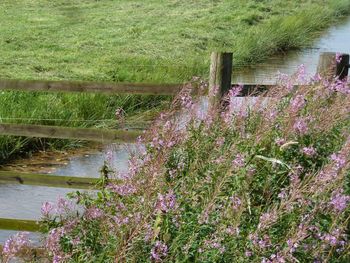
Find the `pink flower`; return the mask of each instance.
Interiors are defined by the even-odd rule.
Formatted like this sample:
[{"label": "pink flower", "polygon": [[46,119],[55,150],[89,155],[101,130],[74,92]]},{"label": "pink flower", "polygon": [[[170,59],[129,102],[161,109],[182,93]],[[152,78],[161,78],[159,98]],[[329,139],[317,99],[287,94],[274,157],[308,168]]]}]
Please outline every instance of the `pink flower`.
[{"label": "pink flower", "polygon": [[151,259],[157,262],[162,262],[165,257],[167,256],[168,252],[168,248],[166,244],[160,241],[156,241],[156,242],[152,249],[151,250]]},{"label": "pink flower", "polygon": [[345,156],[344,156],[340,154],[335,154],[335,153],[331,155],[330,158],[336,165],[338,169],[339,169],[343,168],[346,164],[346,161]]},{"label": "pink flower", "polygon": [[311,79],[312,82],[317,83],[321,81],[322,79],[321,75],[318,73],[314,75]]},{"label": "pink flower", "polygon": [[232,206],[233,210],[238,210],[240,207],[242,203],[240,198],[238,196],[234,195],[235,196],[230,197],[231,203],[232,201]]},{"label": "pink flower", "polygon": [[216,141],[216,143],[215,141],[216,146],[221,147],[225,142],[225,138],[223,137],[219,137]]},{"label": "pink flower", "polygon": [[238,167],[239,168],[244,167],[245,163],[245,159],[243,155],[241,154],[237,154],[235,159],[232,162],[232,163],[234,167]]},{"label": "pink flower", "polygon": [[58,214],[62,214],[67,212],[73,208],[73,207],[72,203],[65,199],[61,197],[59,197],[56,205],[56,211]]},{"label": "pink flower", "polygon": [[254,254],[252,252],[247,250],[246,252],[245,250],[245,255],[246,257],[250,257]]},{"label": "pink flower", "polygon": [[303,95],[297,95],[296,97],[292,99],[291,104],[291,111],[294,113],[298,112],[299,110],[305,106],[306,102],[306,101]]},{"label": "pink flower", "polygon": [[87,209],[85,213],[85,216],[87,220],[94,220],[102,217],[103,215],[103,211],[100,209],[96,207],[91,207]]},{"label": "pink flower", "polygon": [[339,63],[342,61],[342,53],[337,52],[336,55],[336,62]]},{"label": "pink flower", "polygon": [[8,259],[10,259],[17,255],[21,250],[29,246],[30,245],[30,241],[28,237],[29,233],[27,232],[21,232],[11,237],[5,242],[2,253]]},{"label": "pink flower", "polygon": [[54,208],[53,203],[49,202],[45,202],[42,204],[41,211],[41,212],[44,217],[48,217],[51,212],[52,212]]},{"label": "pink flower", "polygon": [[136,192],[136,188],[133,185],[129,184],[123,184],[119,185],[113,184],[109,184],[108,187],[110,190],[120,195],[121,196],[126,196],[134,194]]},{"label": "pink flower", "polygon": [[238,236],[240,232],[240,229],[237,227],[235,228],[231,226],[229,227],[227,227],[225,231],[226,233],[232,236],[236,236],[236,235]]},{"label": "pink flower", "polygon": [[272,224],[277,221],[278,217],[275,212],[265,212],[267,213],[263,213],[260,217],[258,228],[259,229],[263,229],[267,228],[270,224]]},{"label": "pink flower", "polygon": [[162,194],[158,194],[158,199],[156,203],[156,210],[166,213],[176,208],[176,196],[175,194],[171,189],[167,194],[163,195]]},{"label": "pink flower", "polygon": [[279,146],[281,146],[286,142],[285,139],[281,138],[277,138],[275,141],[275,143]]},{"label": "pink flower", "polygon": [[307,80],[306,69],[304,64],[302,64],[298,67],[297,74],[297,79],[300,84],[306,84],[307,82]]},{"label": "pink flower", "polygon": [[308,131],[308,127],[305,119],[304,118],[300,118],[298,119],[297,119],[293,126],[293,129],[301,135],[303,135],[307,133]]},{"label": "pink flower", "polygon": [[239,94],[240,96],[240,94],[243,89],[243,85],[241,84],[238,85],[233,87],[232,88],[229,92],[229,96],[230,98],[233,97],[237,97]]},{"label": "pink flower", "polygon": [[181,103],[181,106],[187,109],[189,109],[193,106],[193,102],[192,97],[188,94],[186,93],[182,95],[180,99]]},{"label": "pink flower", "polygon": [[331,200],[329,203],[333,209],[335,213],[340,213],[344,211],[347,207],[350,200],[350,196],[346,195],[343,194],[343,190],[340,190],[333,192]]},{"label": "pink flower", "polygon": [[278,82],[284,87],[286,87],[288,91],[291,91],[293,88],[294,87],[292,78],[291,78],[286,74],[282,74],[284,73],[279,72],[277,75]]},{"label": "pink flower", "polygon": [[314,156],[316,154],[316,150],[312,147],[304,147],[302,150],[303,153],[308,156]]}]

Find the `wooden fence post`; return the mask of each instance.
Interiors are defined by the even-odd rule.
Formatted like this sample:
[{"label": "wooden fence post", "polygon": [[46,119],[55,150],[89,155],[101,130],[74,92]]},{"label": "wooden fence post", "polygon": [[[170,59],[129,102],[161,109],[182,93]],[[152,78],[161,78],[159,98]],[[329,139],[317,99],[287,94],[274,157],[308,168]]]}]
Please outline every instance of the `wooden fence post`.
[{"label": "wooden fence post", "polygon": [[320,57],[317,72],[323,76],[330,79],[334,78],[335,76],[339,77],[340,80],[342,80],[348,76],[349,68],[349,54],[337,54],[333,52],[325,52],[320,55]]},{"label": "wooden fence post", "polygon": [[222,97],[230,90],[231,86],[231,79],[233,63],[233,54],[229,53],[213,52],[211,55],[210,78],[209,81],[209,102],[211,106],[218,105]]}]

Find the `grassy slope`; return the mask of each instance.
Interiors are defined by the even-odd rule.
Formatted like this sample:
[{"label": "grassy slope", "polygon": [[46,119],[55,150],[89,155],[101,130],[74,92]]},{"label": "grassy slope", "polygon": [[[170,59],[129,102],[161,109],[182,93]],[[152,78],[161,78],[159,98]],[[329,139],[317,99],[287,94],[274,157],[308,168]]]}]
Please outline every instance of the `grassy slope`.
[{"label": "grassy slope", "polygon": [[[7,78],[34,79],[38,78],[53,79],[101,80],[116,81],[183,81],[194,75],[206,76],[210,50],[234,50],[237,63],[249,62],[252,58],[261,60],[270,53],[280,49],[299,47],[309,43],[315,33],[333,21],[337,13],[349,10],[350,0],[318,0],[302,1],[270,0],[237,0],[233,1],[191,0],[153,1],[107,0],[102,1],[80,0],[75,1],[61,0],[53,1],[41,0],[23,1],[3,0],[0,4],[0,45],[0,77]],[[282,17],[285,22],[277,21]]]},{"label": "grassy slope", "polygon": [[[45,0],[1,0],[0,8],[0,78],[29,79],[65,79],[86,80],[175,82],[187,80],[194,75],[206,77],[208,72],[210,50],[234,50],[236,64],[244,64],[263,59],[270,54],[281,50],[305,46],[325,27],[350,10],[350,0],[321,0],[299,1],[271,0],[200,1],[178,0],[166,1],[154,0],[150,1],[108,0],[101,1],[83,0],[70,1],[66,0],[49,1]],[[62,119],[62,121],[35,121],[35,123],[75,126],[94,126],[107,124],[98,122],[74,122],[74,120],[94,120],[112,118],[116,108],[123,107],[129,114],[158,104],[160,100],[142,97],[118,96],[113,97],[94,95],[24,94],[13,92],[0,93],[0,120],[6,122],[11,118]],[[42,148],[48,142],[39,140],[16,139],[9,137],[0,137],[0,163],[19,152],[33,148]],[[55,141],[55,146],[65,146],[67,142]]]}]

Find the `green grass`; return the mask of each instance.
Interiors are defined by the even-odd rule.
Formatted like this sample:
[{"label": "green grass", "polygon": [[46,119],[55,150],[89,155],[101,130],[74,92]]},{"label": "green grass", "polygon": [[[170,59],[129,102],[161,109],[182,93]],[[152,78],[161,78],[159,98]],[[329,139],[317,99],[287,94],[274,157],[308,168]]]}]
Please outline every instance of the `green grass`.
[{"label": "green grass", "polygon": [[[167,100],[161,97],[156,100],[150,96],[110,96],[98,94],[66,94],[44,93],[5,92],[0,94],[0,122],[11,123],[20,123],[52,125],[75,127],[84,127],[115,128],[120,127],[120,122],[116,119],[114,114],[116,109],[123,108],[125,112],[125,119],[132,122],[125,125],[138,126],[140,121],[149,120],[153,118],[157,112]],[[84,143],[70,140],[50,139],[37,139],[20,137],[0,136],[0,164],[5,162],[9,159],[35,151],[45,149],[60,149],[83,146]]]},{"label": "green grass", "polygon": [[[304,47],[310,45],[315,37],[325,28],[350,12],[350,0],[316,0],[302,1],[270,0],[237,0],[233,1],[191,0],[180,0],[164,1],[158,0],[140,1],[120,0],[116,1],[108,0],[101,1],[83,0],[70,1],[66,0],[1,0],[0,5],[0,78],[21,79],[78,80],[144,82],[183,82],[194,76],[199,76],[204,78],[208,77],[210,52],[214,50],[234,51],[235,66],[255,63],[278,51]],[[74,126],[114,126],[109,122],[99,122],[100,119],[112,119],[115,109],[120,107],[124,108],[129,116],[160,104],[161,98],[121,96],[43,94],[8,92],[2,92],[0,96],[0,122],[19,122]],[[0,163],[19,153],[51,146],[55,148],[71,146],[73,142],[63,141],[0,137]],[[61,119],[54,121],[38,119]]]},{"label": "green grass", "polygon": [[19,1],[4,0],[0,4],[0,45],[0,77],[20,79],[64,79],[87,80],[176,82],[187,80],[194,75],[207,76],[210,52],[214,50],[229,50],[234,52],[236,64],[244,64],[258,61],[273,53],[291,48],[298,48],[307,45],[323,29],[350,10],[350,0],[318,0],[302,1],[270,0],[239,0],[231,1],[193,0],[152,1],[108,0],[101,1],[83,0],[70,1],[66,0],[49,1],[45,0]]}]

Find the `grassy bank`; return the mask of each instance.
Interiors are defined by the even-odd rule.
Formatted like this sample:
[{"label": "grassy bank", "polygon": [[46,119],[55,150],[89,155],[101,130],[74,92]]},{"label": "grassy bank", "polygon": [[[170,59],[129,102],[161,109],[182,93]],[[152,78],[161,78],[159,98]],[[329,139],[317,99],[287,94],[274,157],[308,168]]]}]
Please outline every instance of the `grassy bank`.
[{"label": "grassy bank", "polygon": [[[52,1],[43,0],[23,1],[3,0],[0,4],[0,78],[23,79],[124,81],[137,82],[183,82],[195,75],[206,78],[208,74],[210,51],[215,50],[230,50],[234,52],[235,65],[244,65],[259,61],[276,52],[307,46],[325,28],[350,11],[350,0],[287,1],[283,0],[257,1],[220,1],[214,2],[210,0],[192,1],[130,1],[126,0],[112,1],[89,1],[85,0],[71,1],[64,0]],[[0,120],[4,122],[19,122],[76,126],[103,126],[111,124],[97,120],[113,118],[116,108],[123,107],[129,116],[159,104],[160,98],[117,96],[113,97],[94,95],[24,94],[13,92],[5,92],[0,94]],[[7,137],[0,137],[0,162],[29,149],[41,149],[48,146],[61,147],[73,144],[67,141],[37,140]]]},{"label": "grassy bank", "polygon": [[[145,126],[142,122],[152,119],[163,106],[162,106],[168,99],[160,97],[156,100],[150,96],[110,96],[98,94],[78,94],[34,93],[12,92],[5,92],[0,94],[0,121],[6,123],[19,123],[53,125],[75,127],[119,128],[123,128],[125,125],[136,128]],[[45,149],[61,149],[81,146],[85,143],[71,140],[49,139],[37,139],[20,137],[4,136],[0,136],[0,164],[20,154],[21,155]],[[122,119],[115,117],[115,111],[120,108],[124,110]]]}]

